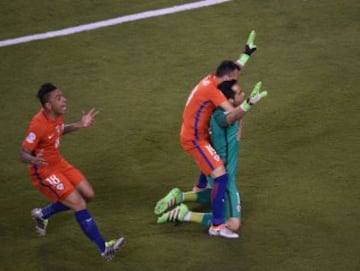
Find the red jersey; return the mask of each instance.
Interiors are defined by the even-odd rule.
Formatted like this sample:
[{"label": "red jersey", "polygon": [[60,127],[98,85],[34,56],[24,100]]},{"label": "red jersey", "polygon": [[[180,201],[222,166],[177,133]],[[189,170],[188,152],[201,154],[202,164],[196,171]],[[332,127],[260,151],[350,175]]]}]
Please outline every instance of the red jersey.
[{"label": "red jersey", "polygon": [[216,78],[214,74],[210,74],[197,84],[193,90],[188,98],[183,114],[183,121],[180,135],[183,140],[207,140],[209,136],[209,125],[210,119],[214,109],[227,100],[225,96],[222,93],[217,87],[217,82]]},{"label": "red jersey", "polygon": [[32,119],[30,123],[28,128],[26,137],[22,143],[22,147],[26,150],[32,152],[33,156],[41,152],[43,153],[44,160],[48,165],[50,167],[60,162],[62,158],[59,151],[60,141],[61,136],[63,133],[64,128],[63,115],[60,116],[53,121],[42,108]]}]

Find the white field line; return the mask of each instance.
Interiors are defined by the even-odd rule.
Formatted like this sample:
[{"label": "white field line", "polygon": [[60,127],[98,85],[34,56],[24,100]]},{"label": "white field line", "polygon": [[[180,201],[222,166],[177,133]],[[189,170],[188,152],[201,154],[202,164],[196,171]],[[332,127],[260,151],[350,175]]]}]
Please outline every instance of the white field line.
[{"label": "white field line", "polygon": [[152,10],[134,14],[119,17],[96,22],[58,30],[43,33],[33,34],[16,38],[8,39],[0,41],[0,47],[2,47],[39,40],[48,39],[56,37],[69,35],[82,32],[96,29],[120,24],[124,23],[158,16],[180,12],[188,10],[200,8],[223,3],[231,1],[232,0],[204,0],[187,4],[174,6],[172,7],[155,10]]}]

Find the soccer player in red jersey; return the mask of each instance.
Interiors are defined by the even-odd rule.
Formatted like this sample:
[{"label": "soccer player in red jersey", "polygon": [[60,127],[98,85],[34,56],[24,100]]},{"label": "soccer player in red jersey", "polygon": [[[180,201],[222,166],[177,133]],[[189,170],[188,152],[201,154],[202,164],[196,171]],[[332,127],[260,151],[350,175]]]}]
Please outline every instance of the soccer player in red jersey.
[{"label": "soccer player in red jersey", "polygon": [[225,226],[223,216],[223,206],[225,191],[228,181],[228,175],[222,160],[210,143],[209,134],[209,125],[211,116],[215,108],[219,106],[223,108],[228,114],[236,114],[240,116],[242,112],[240,108],[234,108],[217,87],[220,84],[225,81],[237,79],[240,73],[240,67],[232,61],[223,61],[218,67],[215,74],[210,74],[201,81],[192,91],[186,103],[183,115],[183,121],[180,134],[180,140],[183,148],[195,161],[201,170],[200,179],[206,178],[206,176],[211,176],[214,180],[214,188],[211,194],[211,202],[213,215],[212,224],[209,229],[209,235],[218,235],[230,238],[238,238],[237,233],[233,232]]},{"label": "soccer player in red jersey", "polygon": [[97,245],[102,256],[107,260],[111,260],[116,252],[124,243],[123,237],[106,242],[101,235],[94,220],[87,209],[87,201],[94,197],[94,191],[91,185],[79,170],[66,161],[61,155],[59,150],[61,137],[67,133],[91,126],[94,122],[98,112],[93,108],[88,112],[83,114],[79,122],[68,124],[64,124],[63,116],[67,109],[67,101],[63,94],[63,92],[51,83],[47,83],[42,85],[38,92],[37,97],[39,98],[42,108],[32,119],[27,130],[27,134],[22,143],[22,147],[20,153],[20,160],[25,163],[29,163],[28,170],[33,186],[49,199],[52,203],[42,208],[36,208],[32,210],[32,217],[36,224],[36,228],[40,235],[45,236],[48,218],[57,213],[71,209],[74,211],[76,220],[84,234],[93,242]]},{"label": "soccer player in red jersey", "polygon": [[[196,162],[201,172],[199,179],[199,183],[206,182],[206,175],[214,179],[214,186],[211,195],[211,204],[213,216],[211,225],[208,231],[209,235],[230,238],[237,238],[238,234],[227,228],[223,218],[223,208],[225,192],[229,177],[223,162],[218,154],[212,146],[209,137],[209,126],[211,115],[216,107],[220,107],[224,109],[225,113],[235,119],[241,119],[249,109],[263,97],[268,93],[266,92],[260,92],[260,87],[245,101],[241,105],[234,107],[226,98],[217,87],[217,86],[225,81],[237,80],[240,74],[241,69],[247,61],[251,54],[256,50],[256,46],[253,44],[255,36],[255,31],[252,31],[244,48],[244,51],[236,62],[227,60],[221,62],[217,68],[215,73],[211,73],[197,84],[188,97],[183,114],[183,121],[180,134],[180,141],[183,148]],[[162,204],[158,204],[155,208],[155,213],[160,215],[163,211]]]}]

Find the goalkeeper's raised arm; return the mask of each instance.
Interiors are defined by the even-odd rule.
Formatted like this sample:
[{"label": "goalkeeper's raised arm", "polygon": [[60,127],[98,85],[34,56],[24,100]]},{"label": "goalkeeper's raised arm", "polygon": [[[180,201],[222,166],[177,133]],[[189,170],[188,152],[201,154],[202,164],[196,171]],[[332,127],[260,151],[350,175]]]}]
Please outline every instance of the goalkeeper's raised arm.
[{"label": "goalkeeper's raised arm", "polygon": [[227,115],[226,118],[228,123],[231,124],[238,120],[242,119],[242,118],[252,107],[254,105],[260,101],[260,100],[268,95],[268,93],[266,90],[262,90],[261,88],[262,86],[262,82],[258,82],[254,87],[249,97],[241,103],[241,104],[230,111],[227,111]]},{"label": "goalkeeper's raised arm", "polygon": [[249,35],[245,45],[242,53],[236,61],[236,62],[240,67],[241,68],[246,64],[252,54],[256,51],[257,47],[254,43],[255,37],[256,37],[256,33],[255,30],[252,30]]}]

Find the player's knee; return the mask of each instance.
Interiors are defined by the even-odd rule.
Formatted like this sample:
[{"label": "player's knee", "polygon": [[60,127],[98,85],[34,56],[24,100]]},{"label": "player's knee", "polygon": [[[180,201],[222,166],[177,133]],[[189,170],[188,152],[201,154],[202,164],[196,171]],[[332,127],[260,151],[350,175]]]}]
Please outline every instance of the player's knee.
[{"label": "player's knee", "polygon": [[74,208],[76,211],[86,209],[87,207],[87,203],[83,198],[79,198],[75,203],[74,201],[74,207],[76,208]]},{"label": "player's knee", "polygon": [[64,204],[75,211],[77,211],[82,210],[87,208],[87,204],[83,197],[77,192],[75,190],[71,195],[64,200],[63,203]]},{"label": "player's knee", "polygon": [[76,188],[77,190],[84,199],[88,202],[92,200],[95,196],[95,194],[94,190],[88,181],[86,179],[80,183]]},{"label": "player's knee", "polygon": [[84,197],[87,202],[88,202],[94,199],[95,198],[95,194],[94,190],[90,190],[92,191],[87,191],[89,192],[85,194]]},{"label": "player's knee", "polygon": [[210,176],[214,179],[223,175],[226,174],[226,170],[224,166],[220,166],[216,168],[211,172]]}]

